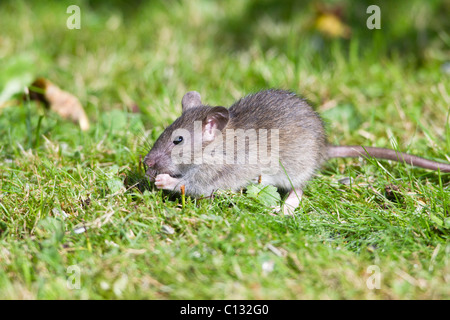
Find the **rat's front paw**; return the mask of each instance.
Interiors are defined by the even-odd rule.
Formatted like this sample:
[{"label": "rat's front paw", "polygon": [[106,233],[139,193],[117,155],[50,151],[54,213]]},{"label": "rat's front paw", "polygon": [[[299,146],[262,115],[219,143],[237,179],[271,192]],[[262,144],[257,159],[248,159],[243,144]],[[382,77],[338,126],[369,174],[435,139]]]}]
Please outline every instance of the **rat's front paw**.
[{"label": "rat's front paw", "polygon": [[162,189],[171,190],[175,189],[175,187],[179,184],[179,180],[170,176],[171,175],[165,174],[160,174],[156,176],[155,180],[155,184],[158,189]]}]

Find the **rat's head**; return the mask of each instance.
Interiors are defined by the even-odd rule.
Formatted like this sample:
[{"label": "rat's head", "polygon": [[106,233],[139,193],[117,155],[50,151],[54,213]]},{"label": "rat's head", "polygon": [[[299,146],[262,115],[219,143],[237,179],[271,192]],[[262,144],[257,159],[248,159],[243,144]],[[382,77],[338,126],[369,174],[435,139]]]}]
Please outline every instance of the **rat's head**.
[{"label": "rat's head", "polygon": [[225,127],[229,120],[229,113],[227,109],[223,107],[211,107],[202,104],[200,94],[194,90],[185,94],[182,100],[182,115],[164,130],[144,159],[144,163],[148,166],[147,174],[150,178],[154,178],[158,174],[166,173],[173,177],[178,177],[183,176],[185,172],[194,165],[201,163],[201,159],[198,158],[201,154],[203,148],[215,140]]}]

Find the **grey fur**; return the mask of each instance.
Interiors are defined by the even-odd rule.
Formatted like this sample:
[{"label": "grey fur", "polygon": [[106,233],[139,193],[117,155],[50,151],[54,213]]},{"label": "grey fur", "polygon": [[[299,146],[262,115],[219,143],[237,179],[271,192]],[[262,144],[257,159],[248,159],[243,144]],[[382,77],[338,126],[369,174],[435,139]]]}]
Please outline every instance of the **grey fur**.
[{"label": "grey fur", "polygon": [[[328,146],[322,120],[306,101],[292,92],[272,89],[258,92],[240,99],[229,108],[208,106],[201,103],[200,95],[195,91],[187,93],[182,99],[183,113],[160,136],[143,161],[149,166],[147,174],[150,178],[158,180],[158,175],[168,174],[176,185],[168,184],[172,190],[179,191],[179,186],[185,185],[186,194],[194,196],[209,195],[219,189],[239,190],[260,177],[263,184],[271,184],[284,191],[291,191],[291,200],[295,200],[295,190],[300,191],[327,159],[335,157],[346,157],[369,156],[382,159],[389,159],[444,172],[450,172],[450,165],[432,161],[387,149],[355,146]],[[279,161],[282,168],[273,172],[273,164],[269,165],[259,158],[257,163],[249,163],[251,144],[256,144],[259,150],[259,140],[247,142],[245,146],[245,163],[237,164],[237,158],[234,164],[194,164],[174,164],[171,156],[175,146],[173,136],[181,127],[194,137],[190,142],[192,154],[188,155],[193,162],[196,157],[193,146],[200,141],[201,152],[212,146],[225,145],[228,129],[256,130],[263,129],[271,130],[276,129],[279,133]],[[217,129],[222,133],[223,141],[218,140],[206,141],[200,136],[208,132],[208,128]],[[195,135],[194,124],[196,120],[203,127],[199,137]],[[269,138],[268,151],[276,150],[276,147]],[[237,153],[238,149],[236,144],[232,150]],[[168,189],[162,182],[161,188]]]},{"label": "grey fur", "polygon": [[[267,167],[258,163],[254,164],[187,164],[174,165],[171,158],[171,152],[174,146],[172,139],[172,133],[179,128],[184,128],[193,134],[194,130],[193,121],[200,121],[204,124],[212,108],[204,105],[196,106],[192,105],[192,94],[188,92],[189,97],[183,97],[183,106],[188,104],[190,108],[183,108],[183,114],[169,126],[156,141],[152,149],[145,158],[145,162],[150,168],[148,172],[150,176],[155,176],[155,171],[159,174],[165,173],[180,180],[178,185],[185,185],[186,194],[194,196],[209,195],[214,191],[220,189],[238,190],[256,180],[261,174],[262,183],[272,184],[285,191],[295,188],[302,188],[324,161],[327,153],[325,133],[321,119],[305,101],[291,92],[279,90],[266,90],[244,97],[231,106],[228,110],[229,119],[222,131],[225,142],[227,134],[227,129],[279,129],[279,159],[282,166],[275,175],[265,174]],[[271,146],[269,138],[269,152]],[[249,143],[258,143],[258,141],[253,141]]]}]

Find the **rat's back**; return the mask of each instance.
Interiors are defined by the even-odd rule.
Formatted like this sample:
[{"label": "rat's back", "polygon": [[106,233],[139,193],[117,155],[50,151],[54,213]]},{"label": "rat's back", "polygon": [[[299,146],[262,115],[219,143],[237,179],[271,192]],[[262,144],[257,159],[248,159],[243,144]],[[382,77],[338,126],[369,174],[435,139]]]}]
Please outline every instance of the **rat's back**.
[{"label": "rat's back", "polygon": [[[266,176],[266,182],[288,190],[294,185],[295,187],[302,186],[310,179],[326,158],[326,138],[322,121],[319,116],[304,99],[289,91],[271,89],[262,91],[245,97],[236,102],[229,108],[230,116],[230,121],[226,128],[234,129],[255,130],[267,129],[269,133],[273,130],[277,130],[278,141],[276,141],[279,152],[279,159],[282,169],[277,171],[277,175]],[[268,140],[269,148],[274,148],[274,141]]]},{"label": "rat's back", "polygon": [[307,128],[318,133],[323,132],[323,125],[321,120],[317,113],[312,109],[306,101],[294,93],[288,91],[271,89],[262,91],[243,97],[232,105],[229,109],[233,126],[241,128],[282,128],[285,130],[291,130],[298,127]]}]

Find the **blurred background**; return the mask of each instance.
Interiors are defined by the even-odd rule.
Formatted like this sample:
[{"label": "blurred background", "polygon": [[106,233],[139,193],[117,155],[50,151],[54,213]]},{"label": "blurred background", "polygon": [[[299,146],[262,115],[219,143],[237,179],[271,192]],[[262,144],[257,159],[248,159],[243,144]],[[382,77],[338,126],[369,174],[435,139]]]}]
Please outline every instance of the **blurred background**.
[{"label": "blurred background", "polygon": [[[181,114],[181,100],[186,91],[197,90],[207,104],[229,106],[244,95],[266,88],[290,89],[307,98],[324,118],[331,144],[357,144],[393,148],[443,162],[450,161],[450,1],[397,0],[393,1],[282,0],[102,1],[47,1],[0,0],[0,298],[43,299],[135,299],[449,299],[449,176],[396,163],[347,159],[331,160],[307,186],[296,219],[284,219],[250,193],[232,194],[196,201],[187,200],[183,210],[177,198],[172,201],[159,192],[137,192],[133,175],[145,176],[140,160],[161,132]],[[368,277],[372,278],[368,267],[379,267],[382,273],[381,290],[369,290]],[[81,266],[81,290],[72,290],[68,266]],[[372,14],[366,11],[373,4],[380,8],[380,29],[368,29]],[[67,9],[74,5],[79,6],[80,29],[69,29],[77,13]]]},{"label": "blurred background", "polygon": [[[162,129],[179,114],[181,96],[188,90],[198,90],[206,103],[228,106],[243,95],[265,88],[276,87],[295,91],[305,96],[323,113],[337,141],[359,143],[369,139],[373,143],[385,144],[390,134],[408,140],[420,126],[430,128],[432,136],[443,135],[446,124],[443,115],[448,113],[448,96],[450,48],[450,1],[401,1],[331,1],[321,0],[299,1],[287,0],[173,1],[14,1],[2,0],[0,4],[0,100],[4,117],[0,125],[7,125],[5,117],[7,101],[38,77],[44,77],[79,98],[92,122],[99,121],[103,112],[110,110],[125,110],[141,114],[144,127]],[[374,4],[380,7],[381,29],[369,29],[367,8]],[[80,29],[68,29],[67,24],[71,15],[66,8],[74,4],[80,7]],[[21,114],[9,114],[9,123]],[[397,127],[386,133],[386,124]],[[356,137],[352,130],[363,130]],[[48,118],[41,123],[45,128]]]}]

